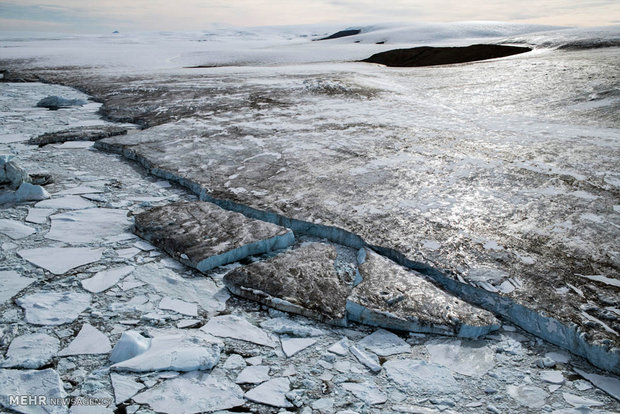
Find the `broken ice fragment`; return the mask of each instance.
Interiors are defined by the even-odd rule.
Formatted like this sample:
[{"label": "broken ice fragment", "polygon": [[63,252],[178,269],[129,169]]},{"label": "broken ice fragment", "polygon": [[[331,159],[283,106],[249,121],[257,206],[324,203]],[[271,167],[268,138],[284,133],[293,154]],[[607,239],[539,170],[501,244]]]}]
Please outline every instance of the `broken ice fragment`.
[{"label": "broken ice fragment", "polygon": [[459,392],[460,388],[450,371],[445,367],[421,360],[406,359],[402,360],[392,360],[385,362],[384,367],[388,377],[405,391],[413,392],[417,393],[422,392],[433,394],[447,394]]},{"label": "broken ice fragment", "polygon": [[495,351],[482,342],[476,341],[449,340],[435,340],[427,343],[426,347],[430,355],[430,361],[448,368],[463,375],[478,377],[482,376],[494,366],[494,359]]},{"label": "broken ice fragment", "polygon": [[349,391],[359,399],[364,402],[364,404],[369,406],[371,405],[384,404],[387,400],[387,396],[380,391],[378,387],[374,384],[369,382],[357,383],[350,382],[346,382],[341,385],[345,390]]},{"label": "broken ice fragment", "polygon": [[476,338],[500,327],[496,318],[489,312],[473,306],[441,290],[414,271],[408,270],[364,247],[365,253],[357,256],[365,259],[359,265],[359,271],[364,281],[356,286],[347,301],[347,315],[349,320],[374,326],[407,331],[445,334],[471,338]]},{"label": "broken ice fragment", "polygon": [[210,313],[221,311],[225,309],[225,304],[230,296],[226,288],[217,286],[215,282],[209,278],[204,277],[188,278],[182,277],[170,269],[164,268],[160,268],[152,264],[149,264],[137,267],[133,274],[137,279],[150,285],[163,295],[189,302],[197,303],[201,308]]},{"label": "broken ice fragment", "polygon": [[108,337],[91,325],[89,324],[84,324],[75,339],[64,349],[59,352],[59,356],[79,355],[90,354],[105,354],[111,351],[111,347]]},{"label": "broken ice fragment", "polygon": [[411,347],[400,337],[390,332],[383,329],[380,329],[367,336],[357,343],[358,344],[380,356],[387,356],[404,353],[407,353],[411,351]]},{"label": "broken ice fragment", "polygon": [[545,406],[548,393],[542,389],[532,385],[520,385],[522,386],[507,385],[507,393],[514,399],[522,405],[532,408],[540,408]]},{"label": "broken ice fragment", "polygon": [[322,330],[309,325],[305,325],[288,318],[282,317],[276,317],[278,318],[269,319],[261,323],[261,327],[269,330],[277,334],[283,334],[295,337],[311,337],[320,336],[326,333]]},{"label": "broken ice fragment", "polygon": [[545,370],[540,373],[540,378],[545,382],[553,384],[562,384],[566,381],[561,371],[553,370]]},{"label": "broken ice fragment", "polygon": [[268,259],[234,269],[224,277],[224,284],[236,295],[263,303],[277,309],[299,314],[321,320],[341,324],[346,312],[345,306],[351,287],[340,277],[335,268],[336,250],[334,246],[320,243],[311,243]]},{"label": "broken ice fragment", "polygon": [[6,408],[18,412],[31,413],[47,413],[52,414],[67,413],[67,407],[62,405],[46,404],[38,406],[37,405],[29,406],[17,405],[11,402],[9,396],[43,396],[48,402],[52,399],[60,399],[66,396],[62,382],[58,374],[55,370],[49,368],[44,370],[24,370],[0,369],[0,405]]},{"label": "broken ice fragment", "polygon": [[90,194],[101,193],[104,191],[94,188],[80,185],[75,187],[68,188],[59,192],[53,194],[56,195],[75,195]]},{"label": "broken ice fragment", "polygon": [[1,304],[9,300],[26,287],[32,283],[37,279],[22,277],[18,272],[11,270],[6,271],[0,271],[0,304]]},{"label": "broken ice fragment", "polygon": [[5,235],[14,240],[17,240],[25,238],[34,233],[35,233],[35,229],[29,226],[27,226],[18,221],[7,219],[0,219],[0,233]]},{"label": "broken ice fragment", "polygon": [[287,357],[290,357],[310,346],[316,343],[316,339],[302,338],[289,338],[284,336],[280,338],[283,351]]},{"label": "broken ice fragment", "polygon": [[67,291],[68,292],[41,292],[23,296],[15,302],[25,310],[25,317],[28,323],[39,325],[59,325],[74,321],[79,315],[83,311],[90,306],[91,300],[91,294],[79,293]]},{"label": "broken ice fragment", "polygon": [[103,249],[77,248],[45,248],[37,248],[18,251],[20,256],[28,261],[57,275],[61,275],[74,268],[98,261],[101,257]]},{"label": "broken ice fragment", "polygon": [[256,387],[245,393],[244,397],[251,401],[276,407],[280,407],[285,408],[294,406],[286,399],[286,393],[288,393],[290,389],[290,383],[288,378],[281,377],[279,378],[275,378]]},{"label": "broken ice fragment", "polygon": [[25,221],[38,224],[45,224],[47,221],[47,217],[55,211],[54,209],[42,208],[32,208],[31,206],[28,210],[28,214]]},{"label": "broken ice fragment", "polygon": [[35,206],[37,208],[47,208],[60,209],[75,210],[91,208],[96,207],[94,204],[77,195],[71,195],[62,197],[50,199],[38,202]]},{"label": "broken ice fragment", "polygon": [[129,266],[124,266],[106,270],[105,271],[97,272],[92,278],[81,280],[82,287],[86,290],[93,293],[99,293],[104,291],[115,285],[119,281],[133,271],[135,267]]},{"label": "broken ice fragment", "polygon": [[349,349],[353,355],[357,358],[359,362],[367,367],[367,368],[376,373],[380,372],[382,368],[379,360],[377,356],[371,353],[366,352],[362,350],[355,346],[351,346]]},{"label": "broken ice fragment", "polygon": [[246,320],[240,317],[232,315],[224,315],[211,318],[200,330],[218,337],[226,337],[254,343],[270,347],[276,347],[276,342],[263,330],[251,324]]},{"label": "broken ice fragment", "polygon": [[57,214],[51,216],[51,229],[45,237],[48,239],[60,241],[71,244],[90,243],[105,237],[115,235],[122,233],[128,229],[130,225],[130,221],[127,217],[127,212],[122,210],[103,208],[89,208],[89,209],[73,211]]},{"label": "broken ice fragment", "polygon": [[270,223],[248,218],[239,213],[227,211],[214,204],[205,202],[179,202],[155,208],[135,216],[135,233],[161,248],[184,263],[203,272],[222,265],[240,260],[246,257],[288,247],[294,243],[294,236],[291,230]]},{"label": "broken ice fragment", "polygon": [[123,403],[131,398],[146,386],[141,383],[137,382],[131,377],[122,375],[115,373],[110,373],[111,383],[114,391],[115,401],[116,405]]},{"label": "broken ice fragment", "polygon": [[189,316],[197,316],[197,304],[193,303],[186,302],[179,299],[175,299],[167,297],[165,297],[160,301],[159,308],[163,310],[171,310],[175,312]]},{"label": "broken ice fragment", "polygon": [[73,106],[84,106],[87,102],[83,100],[79,99],[70,99],[57,96],[48,96],[37,102],[36,106],[39,107],[47,108],[51,110],[56,110],[61,108],[65,108]]},{"label": "broken ice fragment", "polygon": [[620,400],[620,379],[612,377],[589,373],[579,369],[575,369],[575,371],[584,378],[591,382],[595,386],[599,388],[618,400]]},{"label": "broken ice fragment", "polygon": [[189,414],[230,409],[244,404],[243,393],[240,387],[225,378],[217,378],[203,372],[195,372],[186,374],[166,381],[133,397],[133,401],[139,404],[148,404],[150,408],[159,413],[182,414]]},{"label": "broken ice fragment", "polygon": [[563,395],[565,401],[575,407],[581,408],[582,407],[589,407],[604,406],[605,403],[598,401],[575,395],[570,393],[564,392]]},{"label": "broken ice fragment", "polygon": [[5,360],[0,363],[0,366],[7,368],[21,368],[36,369],[48,363],[57,353],[60,345],[59,340],[46,334],[40,333],[34,334],[27,334],[16,337],[11,343],[7,351]]},{"label": "broken ice fragment", "polygon": [[267,366],[257,365],[259,366],[250,366],[245,368],[240,372],[235,381],[238,384],[259,384],[266,381],[270,379],[269,372],[270,368]]},{"label": "broken ice fragment", "polygon": [[116,363],[124,361],[132,358],[145,352],[150,347],[151,339],[144,337],[137,332],[133,331],[126,331],[121,334],[121,337],[114,347],[109,357],[110,361]]},{"label": "broken ice fragment", "polygon": [[182,333],[176,334],[157,336],[151,339],[150,346],[146,351],[133,357],[114,364],[111,368],[118,371],[148,372],[153,371],[183,371],[206,370],[211,369],[218,363],[221,351],[219,345],[211,342],[203,335],[195,333]]},{"label": "broken ice fragment", "polygon": [[334,344],[329,348],[328,347],[328,351],[337,355],[344,356],[346,356],[349,351],[349,349],[351,345],[349,341],[346,337],[343,337],[342,339]]}]

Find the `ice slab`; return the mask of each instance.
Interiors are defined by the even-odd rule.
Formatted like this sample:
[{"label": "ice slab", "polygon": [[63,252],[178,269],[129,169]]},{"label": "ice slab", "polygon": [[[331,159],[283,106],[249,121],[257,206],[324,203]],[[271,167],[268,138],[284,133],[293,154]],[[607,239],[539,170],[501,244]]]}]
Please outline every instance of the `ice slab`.
[{"label": "ice slab", "polygon": [[389,378],[404,390],[417,393],[420,392],[432,394],[446,394],[457,393],[461,389],[448,368],[421,360],[407,359],[402,360],[391,360],[386,362],[383,366]]},{"label": "ice slab", "polygon": [[57,145],[55,145],[55,148],[62,149],[85,149],[90,148],[94,146],[94,143],[89,141],[74,141],[72,142],[68,142]]},{"label": "ice slab", "polygon": [[37,279],[22,277],[18,272],[11,270],[6,271],[0,271],[0,304],[1,304],[9,300],[26,287],[33,283]]},{"label": "ice slab", "polygon": [[590,407],[604,406],[605,404],[603,402],[583,397],[570,393],[564,392],[563,397],[566,402],[577,408]]},{"label": "ice slab", "polygon": [[545,382],[553,384],[562,384],[566,381],[561,371],[553,370],[546,370],[540,372],[540,378]]},{"label": "ice slab", "polygon": [[233,315],[224,315],[211,318],[201,329],[203,331],[214,336],[232,338],[270,347],[276,347],[276,342],[266,332],[250,323],[246,319]]},{"label": "ice slab", "polygon": [[77,186],[68,188],[64,190],[63,190],[53,194],[56,195],[76,195],[89,194],[102,193],[103,191],[99,189],[83,185],[79,185]]},{"label": "ice slab", "polygon": [[382,369],[379,359],[375,354],[365,351],[354,345],[349,348],[349,349],[352,354],[356,357],[358,361],[372,371],[372,372],[377,373],[381,371]]},{"label": "ice slab", "polygon": [[437,364],[445,366],[451,370],[467,376],[479,377],[483,375],[495,366],[495,350],[487,346],[484,342],[477,341],[448,340],[434,340],[427,343],[426,348],[430,355],[430,361]]},{"label": "ice slab", "polygon": [[344,337],[339,341],[334,344],[329,348],[328,347],[328,351],[337,355],[344,356],[348,354],[350,349],[351,345],[348,339],[349,338]]},{"label": "ice slab", "polygon": [[118,363],[130,359],[147,351],[151,344],[151,338],[146,338],[135,331],[126,331],[121,334],[121,337],[114,347],[109,358],[111,362]]},{"label": "ice slab", "polygon": [[67,347],[60,351],[58,355],[62,356],[77,355],[106,354],[112,349],[108,337],[90,324],[84,324],[78,334],[74,339]]},{"label": "ice slab", "polygon": [[48,216],[52,214],[56,210],[47,208],[34,208],[30,207],[28,210],[28,214],[25,220],[28,222],[39,224],[46,224]]},{"label": "ice slab", "polygon": [[362,248],[358,254],[359,270],[362,280],[354,289],[347,301],[347,315],[349,320],[374,326],[407,331],[453,335],[470,338],[476,338],[500,327],[499,321],[489,312],[473,306],[443,291],[425,279],[419,273],[405,268],[367,248]]},{"label": "ice slab", "polygon": [[313,345],[317,342],[315,339],[305,338],[290,338],[284,336],[280,337],[282,349],[287,357],[291,357],[297,353]]},{"label": "ice slab", "polygon": [[123,266],[98,272],[92,277],[81,281],[82,287],[86,290],[92,293],[99,293],[109,289],[134,270],[134,266]]},{"label": "ice slab", "polygon": [[18,221],[7,219],[0,219],[0,233],[5,235],[14,240],[24,239],[30,235],[35,233],[35,229],[29,226],[27,226]]},{"label": "ice slab", "polygon": [[522,405],[531,408],[541,408],[546,405],[546,399],[549,394],[542,389],[533,385],[524,385],[518,386],[512,385],[508,385],[506,389],[509,396],[510,396]]},{"label": "ice slab", "polygon": [[127,129],[116,125],[94,125],[90,126],[77,127],[53,132],[45,133],[29,140],[29,144],[42,146],[53,143],[67,143],[71,141],[76,141],[77,144],[83,144],[86,140],[91,146],[93,141],[107,137],[118,135],[123,135],[127,133]]},{"label": "ice slab", "polygon": [[161,294],[176,299],[180,299],[187,302],[197,303],[203,309],[209,313],[212,313],[224,310],[226,302],[230,296],[228,292],[225,288],[217,286],[215,282],[209,278],[204,277],[186,278],[180,276],[171,269],[159,267],[153,264],[148,264],[137,267],[132,276],[141,281],[152,286]]},{"label": "ice slab", "polygon": [[269,370],[271,369],[267,366],[258,365],[256,366],[252,366],[246,367],[240,372],[235,381],[235,383],[240,384],[259,384],[264,382],[270,379]]},{"label": "ice slab", "polygon": [[145,385],[136,381],[133,377],[127,376],[112,372],[110,375],[111,383],[114,391],[115,401],[117,405],[122,403],[130,399],[146,386]]},{"label": "ice slab", "polygon": [[101,257],[103,249],[79,248],[49,248],[45,247],[43,248],[29,249],[18,251],[19,255],[28,261],[57,275],[61,275],[74,268],[98,261]]},{"label": "ice slab", "polygon": [[289,392],[290,388],[290,382],[288,378],[275,378],[264,383],[256,387],[245,393],[244,397],[251,401],[275,407],[280,407],[285,408],[294,406],[286,399],[285,394]]},{"label": "ice slab", "polygon": [[39,325],[59,325],[73,321],[86,309],[90,306],[91,300],[91,295],[89,294],[68,291],[64,292],[43,292],[26,295],[16,300],[16,303],[24,309],[26,321],[32,324]]},{"label": "ice slab", "polygon": [[221,351],[219,345],[212,342],[204,335],[199,332],[195,333],[183,330],[183,333],[157,336],[151,339],[149,349],[133,357],[114,364],[111,368],[118,371],[148,372],[153,371],[183,371],[206,370],[211,369],[218,363]]},{"label": "ice slab", "polygon": [[6,368],[21,368],[36,369],[47,364],[57,353],[59,349],[60,343],[57,338],[41,333],[27,334],[16,337],[11,343],[7,351],[5,360],[0,362],[0,366]]},{"label": "ice slab", "polygon": [[60,197],[41,201],[35,204],[35,208],[50,208],[57,209],[76,210],[96,207],[94,204],[77,195],[71,195],[69,196]]},{"label": "ice slab", "polygon": [[197,372],[183,375],[166,381],[133,397],[133,401],[139,404],[147,404],[155,411],[159,413],[182,414],[190,414],[202,412],[211,412],[230,409],[244,404],[243,392],[239,386],[230,382],[227,378],[214,377],[209,374]]},{"label": "ice slab", "polygon": [[346,300],[351,288],[338,274],[335,267],[337,252],[334,246],[320,243],[311,243],[301,247],[278,255],[272,258],[234,269],[224,277],[224,282],[233,294],[249,299],[258,301],[274,308],[314,318],[319,320],[340,322],[346,314]]},{"label": "ice slab", "polygon": [[180,261],[201,271],[207,271],[215,267],[240,260],[248,256],[285,248],[294,243],[294,237],[292,231],[283,227],[258,220],[248,218],[241,214],[225,210],[211,203],[203,202],[181,202],[155,208],[135,216],[135,233],[161,248]]},{"label": "ice slab", "polygon": [[131,222],[127,216],[127,211],[123,210],[103,208],[91,208],[84,210],[80,210],[57,214],[51,216],[51,229],[45,237],[49,239],[60,241],[71,244],[76,244],[89,243],[106,237],[121,234],[129,229]]},{"label": "ice slab", "polygon": [[604,391],[616,399],[620,401],[620,379],[608,376],[601,375],[589,373],[579,369],[575,369],[575,371],[584,378],[591,382],[595,386],[600,389]]},{"label": "ice slab", "polygon": [[311,325],[306,325],[285,317],[275,317],[277,318],[268,319],[261,323],[261,327],[277,334],[282,334],[294,337],[313,337],[325,335],[324,331]]},{"label": "ice slab", "polygon": [[189,316],[198,316],[197,306],[195,303],[191,303],[178,299],[168,297],[164,297],[159,304],[159,308],[163,310],[171,310],[178,313]]},{"label": "ice slab", "polygon": [[408,353],[411,351],[411,346],[400,337],[390,332],[383,329],[379,329],[358,342],[359,345],[371,351],[380,356],[388,356],[397,354]]},{"label": "ice slab", "polygon": [[61,379],[55,370],[50,368],[43,370],[22,370],[0,369],[0,404],[4,407],[22,413],[33,413],[66,414],[68,410],[67,406],[51,404],[39,406],[35,405],[28,406],[11,404],[9,396],[23,395],[28,396],[44,396],[46,400],[62,398],[66,396]]},{"label": "ice slab", "polygon": [[358,383],[350,382],[342,383],[342,387],[346,390],[352,393],[356,397],[360,400],[364,402],[364,404],[369,406],[373,405],[382,404],[387,401],[387,396],[373,383],[368,382]]}]

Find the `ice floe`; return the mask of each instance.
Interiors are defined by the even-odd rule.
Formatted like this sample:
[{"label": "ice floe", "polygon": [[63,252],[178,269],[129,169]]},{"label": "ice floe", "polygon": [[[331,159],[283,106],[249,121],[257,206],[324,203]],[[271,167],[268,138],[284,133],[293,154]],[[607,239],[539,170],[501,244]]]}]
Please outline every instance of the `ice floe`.
[{"label": "ice floe", "polygon": [[49,335],[41,333],[36,333],[32,334],[26,334],[16,337],[11,343],[7,351],[5,360],[0,363],[0,367],[11,368],[20,368],[37,369],[47,364],[57,353],[59,349],[60,343],[58,339]]},{"label": "ice floe", "polygon": [[145,388],[145,385],[136,381],[134,377],[119,374],[112,372],[110,375],[111,383],[114,391],[115,401],[117,405],[122,403],[128,400],[138,393],[141,390]]},{"label": "ice floe", "polygon": [[376,373],[380,372],[382,369],[379,359],[375,354],[365,351],[354,345],[349,348],[350,352],[354,355],[361,364],[365,366],[373,372]]},{"label": "ice floe", "polygon": [[37,224],[42,224],[46,223],[48,218],[55,210],[48,208],[36,208],[30,207],[28,210],[28,214],[25,221]]},{"label": "ice floe", "polygon": [[270,347],[276,347],[276,343],[273,338],[269,336],[266,332],[250,323],[246,319],[233,315],[224,315],[211,318],[200,330],[218,337],[232,338]]},{"label": "ice floe", "polygon": [[6,271],[0,271],[0,304],[4,303],[16,295],[22,290],[37,280],[33,278],[28,278],[21,276],[18,272],[11,270]]},{"label": "ice floe", "polygon": [[67,291],[63,292],[42,292],[29,294],[17,299],[16,303],[24,309],[26,321],[32,324],[39,325],[60,325],[74,321],[80,314],[90,306],[91,302],[91,295],[89,294]]},{"label": "ice floe", "polygon": [[587,372],[579,369],[575,369],[575,371],[584,378],[591,382],[595,386],[606,392],[610,395],[616,399],[620,401],[620,379],[609,376],[600,375]]},{"label": "ice floe", "polygon": [[421,392],[434,395],[441,394],[449,394],[459,392],[460,388],[449,369],[440,365],[426,362],[422,360],[407,359],[401,360],[391,360],[386,362],[383,366],[386,371],[388,377],[404,390],[411,392]]},{"label": "ice floe", "polygon": [[112,349],[108,337],[90,324],[84,324],[79,332],[72,342],[57,354],[60,356],[80,355],[89,354],[107,354]]},{"label": "ice floe", "polygon": [[282,349],[286,356],[291,357],[301,351],[313,345],[317,342],[315,339],[305,338],[291,338],[284,336],[280,337]]},{"label": "ice floe", "polygon": [[477,341],[443,340],[428,341],[426,348],[430,355],[430,361],[437,364],[445,366],[451,370],[467,376],[480,377],[495,366],[495,351],[482,342]]},{"label": "ice floe", "polygon": [[44,401],[51,401],[53,399],[60,399],[66,396],[62,382],[57,372],[50,368],[42,370],[24,370],[0,369],[0,404],[5,408],[24,413],[47,413],[51,414],[68,413],[67,407],[61,404],[27,405],[18,405],[10,402],[9,396],[32,396],[36,398],[44,397]]},{"label": "ice floe", "polygon": [[198,316],[197,306],[195,303],[191,303],[178,299],[168,297],[164,297],[159,304],[159,308],[163,310],[171,310],[178,313],[189,316]]},{"label": "ice floe", "polygon": [[0,233],[5,235],[14,240],[17,240],[25,238],[35,233],[35,229],[29,226],[27,226],[18,221],[7,219],[0,219]]},{"label": "ice floe", "polygon": [[134,270],[134,266],[121,266],[123,267],[113,268],[98,272],[92,277],[87,279],[81,280],[82,287],[86,290],[92,293],[100,293],[110,288],[118,283],[122,279]]},{"label": "ice floe", "polygon": [[77,195],[63,196],[65,197],[54,198],[38,202],[35,205],[36,208],[49,208],[58,209],[75,210],[91,208],[96,207],[94,204]]},{"label": "ice floe", "polygon": [[542,389],[536,386],[527,384],[519,386],[512,385],[508,385],[506,389],[509,396],[510,396],[522,405],[531,408],[541,408],[546,405],[546,400],[549,394]]},{"label": "ice floe", "polygon": [[200,333],[190,333],[184,330],[183,333],[157,336],[151,339],[149,347],[143,352],[131,358],[115,363],[111,368],[118,371],[149,372],[154,371],[183,371],[206,370],[213,368],[218,362],[221,350],[219,345],[210,341]]},{"label": "ice floe", "polygon": [[224,378],[217,378],[205,373],[195,372],[167,380],[160,384],[133,397],[133,401],[139,404],[146,404],[152,409],[159,413],[182,414],[188,414],[204,412],[211,412],[230,409],[244,404],[243,393],[240,387]]},{"label": "ice floe", "polygon": [[387,397],[375,384],[368,382],[357,383],[351,382],[342,383],[342,388],[352,393],[355,397],[364,402],[364,404],[369,406],[373,405],[382,404],[387,401]]},{"label": "ice floe", "polygon": [[101,257],[103,249],[58,247],[44,247],[40,248],[28,249],[18,251],[18,255],[37,266],[41,267],[57,275],[61,275],[74,268],[98,261]]},{"label": "ice floe", "polygon": [[388,356],[397,354],[408,353],[411,351],[411,346],[400,337],[390,332],[383,329],[380,329],[363,338],[358,344],[359,345],[371,351],[380,356]]},{"label": "ice floe", "polygon": [[120,338],[112,350],[109,358],[111,362],[118,363],[130,359],[143,353],[149,349],[151,342],[151,338],[146,338],[135,331],[126,331],[122,333]]},{"label": "ice floe", "polygon": [[122,210],[103,208],[89,208],[91,209],[72,211],[51,216],[51,227],[46,238],[72,244],[90,243],[105,237],[115,235],[122,233],[128,229],[131,223],[127,216],[127,212]]},{"label": "ice floe", "polygon": [[288,378],[280,377],[269,380],[243,394],[245,398],[251,401],[264,404],[275,407],[280,407],[285,408],[294,406],[286,399],[286,393],[288,393],[290,389],[290,382]]},{"label": "ice floe", "polygon": [[253,366],[246,367],[240,372],[235,381],[238,384],[259,384],[264,382],[270,379],[269,373],[270,369],[268,366],[259,365]]}]

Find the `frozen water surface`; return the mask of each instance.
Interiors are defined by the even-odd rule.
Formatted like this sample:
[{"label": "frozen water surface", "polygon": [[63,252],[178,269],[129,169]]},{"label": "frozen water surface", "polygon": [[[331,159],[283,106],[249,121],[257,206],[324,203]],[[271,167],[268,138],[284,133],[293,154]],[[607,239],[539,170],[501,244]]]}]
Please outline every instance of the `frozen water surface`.
[{"label": "frozen water surface", "polygon": [[[49,83],[0,83],[0,151],[17,155],[30,174],[50,172],[55,182],[43,185],[55,198],[25,219],[34,202],[2,205],[0,219],[35,227],[36,233],[14,240],[1,233],[0,268],[5,281],[0,309],[1,349],[6,359],[41,366],[44,370],[2,369],[2,401],[17,383],[23,392],[117,397],[109,406],[92,407],[92,412],[273,411],[267,404],[291,410],[333,412],[518,412],[542,408],[559,413],[583,411],[583,405],[605,412],[618,412],[618,288],[618,76],[618,27],[533,32],[551,28],[491,23],[359,26],[360,35],[312,43],[343,27],[228,29],[200,33],[20,38],[0,34],[4,80],[43,80]],[[294,268],[323,271],[359,287],[364,280],[354,254],[362,246],[415,271],[431,284],[467,302],[494,312],[505,330],[481,335],[477,342],[426,335],[393,334],[353,324],[345,328],[290,315],[230,295],[222,283],[225,272],[236,267],[248,274],[270,259],[256,256],[201,276],[121,230],[113,234],[71,241],[73,230],[62,230],[62,241],[47,238],[52,224],[49,215],[110,209],[129,216],[176,201],[194,201],[198,198],[294,230],[297,242],[285,255],[277,275]],[[394,69],[351,62],[391,48],[430,45],[462,45],[499,41],[534,46],[534,52],[499,60],[441,67]],[[110,124],[94,113],[99,109],[109,119],[135,122],[146,129],[101,142],[91,149],[81,144],[30,146],[25,142],[47,132]],[[56,355],[69,346],[84,325],[92,325],[115,346],[109,361],[105,354]],[[213,367],[182,375],[169,369],[201,369],[195,347],[215,341],[204,330],[220,334],[219,350],[207,356]],[[34,107],[40,99],[52,95],[87,101],[87,105],[50,111]],[[235,385],[234,381],[246,365],[261,368],[260,385]],[[335,246],[328,261],[309,255],[305,238]],[[68,250],[65,241],[93,252],[96,263],[78,270],[73,266],[91,263],[76,250]],[[278,345],[317,341],[289,358]],[[379,310],[397,309],[405,295],[391,293]],[[83,294],[85,288],[92,292],[88,301],[57,299],[57,293]],[[109,372],[114,363],[134,365],[139,373]],[[182,302],[200,306],[191,321],[176,311],[186,309]],[[524,332],[522,328],[572,351],[570,358],[557,347]],[[90,102],[87,95],[52,83],[76,86],[102,103]],[[115,268],[136,268],[121,282]],[[106,228],[83,220],[82,226],[96,233]],[[61,326],[38,325],[34,320],[57,323],[64,316],[69,320]],[[289,310],[295,297],[284,297],[278,306]],[[123,158],[136,159],[158,179]],[[465,313],[479,317],[482,312],[473,306]],[[611,371],[599,371],[577,355]],[[121,153],[123,157],[101,152],[102,147]],[[41,349],[33,349],[33,338],[41,338]],[[24,258],[34,248],[40,254]]]}]

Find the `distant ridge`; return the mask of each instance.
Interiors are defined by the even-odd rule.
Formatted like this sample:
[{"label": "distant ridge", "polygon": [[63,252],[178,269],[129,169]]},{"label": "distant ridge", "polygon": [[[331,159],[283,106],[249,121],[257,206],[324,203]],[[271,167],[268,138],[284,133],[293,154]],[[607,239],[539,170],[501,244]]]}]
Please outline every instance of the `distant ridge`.
[{"label": "distant ridge", "polygon": [[361,31],[360,29],[348,29],[346,30],[339,31],[331,35],[317,40],[327,40],[345,37],[356,35],[362,32]]},{"label": "distant ridge", "polygon": [[376,63],[394,67],[418,67],[462,63],[504,57],[531,51],[532,49],[528,47],[524,47],[484,44],[478,44],[465,47],[431,47],[427,46],[405,49],[396,49],[375,54],[361,62]]}]

